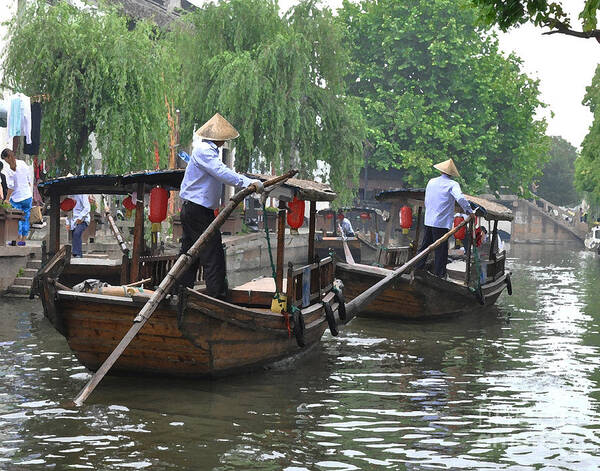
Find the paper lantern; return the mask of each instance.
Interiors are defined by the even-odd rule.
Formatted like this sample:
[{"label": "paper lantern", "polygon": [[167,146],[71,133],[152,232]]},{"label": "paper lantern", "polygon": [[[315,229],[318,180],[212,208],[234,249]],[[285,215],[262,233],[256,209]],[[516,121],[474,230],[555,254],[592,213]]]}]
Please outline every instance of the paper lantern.
[{"label": "paper lantern", "polygon": [[66,197],[60,204],[60,209],[63,211],[70,211],[75,207],[76,203],[72,198]]},{"label": "paper lantern", "polygon": [[294,197],[293,201],[288,204],[287,221],[288,225],[293,229],[297,229],[301,227],[304,222],[305,202]]},{"label": "paper lantern", "polygon": [[412,226],[412,220],[413,216],[412,213],[412,209],[408,206],[403,206],[400,211],[400,223],[402,230],[403,234],[407,234]]},{"label": "paper lantern", "polygon": [[[466,225],[465,225],[454,234],[454,238],[458,240],[464,240],[466,236]],[[461,223],[464,222],[464,218],[461,216],[455,216],[453,226],[456,227]]]},{"label": "paper lantern", "polygon": [[326,219],[330,220],[333,219],[334,216],[332,212],[328,212],[327,214],[326,212]]},{"label": "paper lantern", "polygon": [[168,192],[163,188],[157,186],[151,190],[150,195],[149,220],[154,224],[162,223],[161,222],[166,219],[167,214],[168,198]]},{"label": "paper lantern", "polygon": [[122,202],[122,204],[125,208],[126,210],[131,211],[136,208],[136,204],[133,201],[131,196],[127,196]]},{"label": "paper lantern", "polygon": [[371,218],[369,213],[364,212],[360,214],[360,218],[364,220],[369,220]]}]

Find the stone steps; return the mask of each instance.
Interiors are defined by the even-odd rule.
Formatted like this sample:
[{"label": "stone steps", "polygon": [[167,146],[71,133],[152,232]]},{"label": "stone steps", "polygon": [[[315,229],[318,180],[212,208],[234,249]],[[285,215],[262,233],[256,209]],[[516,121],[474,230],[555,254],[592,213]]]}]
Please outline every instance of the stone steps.
[{"label": "stone steps", "polygon": [[6,293],[6,294],[11,296],[28,297],[30,289],[30,285],[24,286],[26,285],[20,285],[12,284],[8,289]]}]

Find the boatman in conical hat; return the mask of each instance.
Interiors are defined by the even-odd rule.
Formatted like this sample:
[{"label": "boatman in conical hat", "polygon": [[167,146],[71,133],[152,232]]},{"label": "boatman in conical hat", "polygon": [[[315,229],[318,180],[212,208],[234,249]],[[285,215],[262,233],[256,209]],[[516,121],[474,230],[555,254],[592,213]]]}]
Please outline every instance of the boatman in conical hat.
[{"label": "boatman in conical hat", "polygon": [[[180,217],[183,231],[181,253],[186,253],[215,218],[214,209],[218,208],[224,183],[236,187],[245,187],[254,184],[262,191],[262,183],[258,180],[252,180],[228,168],[220,158],[219,150],[227,140],[236,139],[239,135],[238,131],[224,118],[218,112],[195,132],[192,153],[184,174],[180,189],[180,197],[184,200]],[[224,298],[227,292],[225,258],[220,231],[218,231],[203,248],[198,258],[191,267],[181,278],[180,282],[182,286],[193,287],[199,265],[203,266],[204,279],[206,284],[206,294],[218,298]]]},{"label": "boatman in conical hat", "polygon": [[[473,213],[471,206],[463,194],[459,184],[453,179],[460,176],[452,158],[432,166],[441,172],[440,176],[430,180],[426,186],[425,199],[424,237],[419,252],[423,251],[434,242],[445,235],[452,228],[455,209],[455,202],[459,204],[467,214]],[[446,278],[446,268],[448,257],[448,242],[446,241],[435,249],[435,260],[433,273],[438,277]],[[424,268],[427,256],[416,265],[417,268]]]}]

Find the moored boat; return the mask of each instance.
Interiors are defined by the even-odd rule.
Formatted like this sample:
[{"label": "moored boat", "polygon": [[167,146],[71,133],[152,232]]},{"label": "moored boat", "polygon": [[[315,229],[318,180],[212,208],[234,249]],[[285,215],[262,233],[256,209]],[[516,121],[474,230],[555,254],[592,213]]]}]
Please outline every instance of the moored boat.
[{"label": "moored boat", "polygon": [[[418,270],[400,275],[395,279],[357,315],[362,316],[385,317],[400,319],[423,320],[445,317],[460,314],[493,304],[506,288],[511,295],[512,290],[510,274],[505,268],[506,252],[498,248],[498,221],[502,220],[509,221],[513,219],[510,209],[491,201],[476,197],[466,196],[469,201],[485,210],[484,218],[492,225],[490,243],[478,247],[473,245],[470,237],[465,237],[465,252],[448,266],[448,277],[444,279],[435,276],[425,270]],[[371,286],[391,274],[393,270],[416,253],[417,244],[414,240],[409,247],[397,251],[396,258],[403,261],[380,267],[363,264],[337,263],[336,268],[337,277],[343,282],[346,300],[350,306],[353,299],[365,291]],[[424,198],[424,190],[394,190],[381,193],[377,199],[393,203],[389,224],[394,225],[402,206],[418,206],[416,230],[416,239],[421,231],[422,224],[421,217]],[[475,225],[470,223],[470,234],[475,233]]]}]

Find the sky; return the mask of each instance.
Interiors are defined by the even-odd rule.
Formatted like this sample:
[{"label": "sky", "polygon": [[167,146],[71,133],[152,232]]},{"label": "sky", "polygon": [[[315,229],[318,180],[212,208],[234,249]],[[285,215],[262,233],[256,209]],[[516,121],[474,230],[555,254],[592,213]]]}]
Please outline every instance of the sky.
[{"label": "sky", "polygon": [[[504,33],[499,33],[500,48],[506,54],[514,52],[523,60],[522,71],[532,78],[538,79],[542,102],[546,103],[548,107],[539,111],[538,118],[546,118],[548,125],[547,134],[561,136],[579,149],[593,119],[592,115],[587,107],[582,104],[586,87],[591,83],[596,67],[600,62],[600,45],[594,39],[586,40],[560,34],[550,35],[542,35],[543,30],[532,25],[524,25]],[[583,4],[583,0],[564,0],[565,9],[575,20]],[[298,0],[279,0],[280,7],[283,12],[295,4]],[[321,0],[334,10],[342,6],[342,0]],[[192,3],[201,4],[206,0],[192,0]],[[574,20],[573,27],[577,26]]]}]

